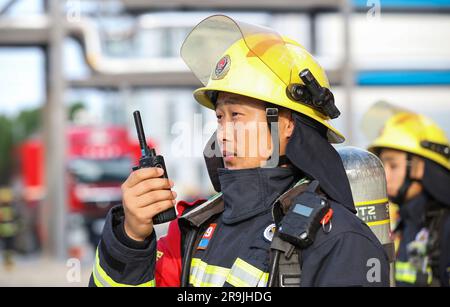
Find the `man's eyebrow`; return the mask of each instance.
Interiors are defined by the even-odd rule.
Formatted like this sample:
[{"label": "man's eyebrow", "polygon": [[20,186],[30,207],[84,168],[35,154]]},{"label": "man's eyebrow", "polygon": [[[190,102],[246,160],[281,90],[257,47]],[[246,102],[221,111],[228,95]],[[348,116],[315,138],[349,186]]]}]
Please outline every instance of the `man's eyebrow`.
[{"label": "man's eyebrow", "polygon": [[237,105],[238,104],[242,104],[242,103],[238,98],[234,97],[228,97],[221,100],[221,101],[216,104],[233,104]]}]

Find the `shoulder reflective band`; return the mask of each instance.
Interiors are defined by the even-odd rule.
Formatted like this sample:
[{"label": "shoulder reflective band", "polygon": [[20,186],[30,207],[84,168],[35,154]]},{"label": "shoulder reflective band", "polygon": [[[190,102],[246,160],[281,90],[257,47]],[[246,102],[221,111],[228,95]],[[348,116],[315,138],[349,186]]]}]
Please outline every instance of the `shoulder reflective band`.
[{"label": "shoulder reflective band", "polygon": [[97,287],[155,287],[155,281],[154,279],[145,283],[137,285],[131,285],[119,283],[115,281],[110,277],[107,274],[103,269],[100,264],[98,252],[97,248],[96,255],[96,259],[93,270],[93,276],[94,282]]},{"label": "shoulder reflective band", "polygon": [[227,282],[232,285],[238,287],[266,287],[267,285],[269,273],[264,272],[252,265],[246,262],[239,258],[237,258],[231,269],[231,271],[227,279]]},{"label": "shoulder reflective band", "polygon": [[[411,284],[415,284],[417,279],[417,271],[415,267],[408,262],[404,262],[398,261],[395,264],[395,277],[396,281],[401,282],[403,282]],[[432,283],[432,272],[430,267],[427,267],[427,271],[428,277],[427,283],[430,284]]]},{"label": "shoulder reflective band", "polygon": [[193,258],[191,264],[190,284],[196,287],[222,287],[226,280],[229,273],[230,269],[225,268],[218,266],[210,265],[204,262],[197,258]]}]

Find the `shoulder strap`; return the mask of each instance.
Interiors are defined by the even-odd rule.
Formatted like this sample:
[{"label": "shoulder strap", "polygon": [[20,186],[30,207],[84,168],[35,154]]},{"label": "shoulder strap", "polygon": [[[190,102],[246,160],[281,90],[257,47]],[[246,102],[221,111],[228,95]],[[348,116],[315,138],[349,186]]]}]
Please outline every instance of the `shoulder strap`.
[{"label": "shoulder strap", "polygon": [[273,215],[275,224],[279,226],[278,224],[283,216],[287,213],[289,209],[292,204],[293,198],[304,192],[308,187],[310,183],[309,179],[303,178],[285,192],[275,200],[272,206]]},{"label": "shoulder strap", "polygon": [[199,227],[213,216],[220,213],[224,211],[224,204],[223,200],[222,193],[218,193],[212,197],[205,202],[196,207],[191,210],[185,212],[180,218],[180,220],[185,220],[189,222],[193,225]]},{"label": "shoulder strap", "polygon": [[195,251],[194,248],[198,243],[200,230],[204,224],[216,215],[220,213],[224,210],[224,205],[222,195],[222,193],[218,193],[203,203],[189,210],[186,210],[184,214],[179,218],[179,223],[180,229],[185,229],[182,232],[181,242],[182,258],[182,270],[180,283],[182,287],[187,287],[189,283],[189,276],[192,257]]},{"label": "shoulder strap", "polygon": [[299,287],[301,282],[302,260],[301,258],[302,254],[301,250],[297,248],[293,245],[283,240],[275,235],[271,244],[271,263],[268,286],[271,287],[277,286],[282,287]]},{"label": "shoulder strap", "polygon": [[[301,282],[302,260],[302,251],[290,243],[283,240],[275,234],[272,240],[270,252],[271,261],[268,286],[273,287],[277,286],[282,287],[299,287]],[[310,182],[307,178],[303,178],[283,194],[274,202],[273,209],[273,213],[276,225],[278,224],[283,216],[289,209],[292,204],[293,198],[306,190]]]}]

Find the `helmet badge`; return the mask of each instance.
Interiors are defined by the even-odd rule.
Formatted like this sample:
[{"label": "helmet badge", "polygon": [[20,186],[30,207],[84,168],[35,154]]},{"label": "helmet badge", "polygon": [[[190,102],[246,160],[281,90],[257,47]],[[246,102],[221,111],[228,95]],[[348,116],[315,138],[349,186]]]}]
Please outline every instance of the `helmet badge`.
[{"label": "helmet badge", "polygon": [[220,59],[217,63],[213,74],[212,79],[216,80],[224,78],[228,71],[229,71],[231,64],[231,60],[229,56],[227,55],[226,55]]}]

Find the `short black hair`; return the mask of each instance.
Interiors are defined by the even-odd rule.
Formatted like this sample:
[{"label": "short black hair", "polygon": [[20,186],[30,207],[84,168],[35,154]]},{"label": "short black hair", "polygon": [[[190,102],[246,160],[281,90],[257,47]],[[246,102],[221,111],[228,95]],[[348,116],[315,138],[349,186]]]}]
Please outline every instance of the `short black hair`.
[{"label": "short black hair", "polygon": [[[218,97],[220,91],[207,91],[206,94],[214,106],[216,108]],[[265,103],[265,108],[278,108],[280,112],[281,111],[285,111],[296,112],[288,108],[277,105],[274,104],[266,101],[264,101],[260,100]]]}]

